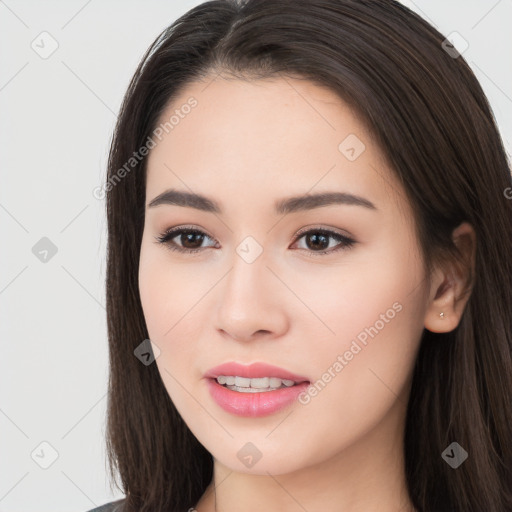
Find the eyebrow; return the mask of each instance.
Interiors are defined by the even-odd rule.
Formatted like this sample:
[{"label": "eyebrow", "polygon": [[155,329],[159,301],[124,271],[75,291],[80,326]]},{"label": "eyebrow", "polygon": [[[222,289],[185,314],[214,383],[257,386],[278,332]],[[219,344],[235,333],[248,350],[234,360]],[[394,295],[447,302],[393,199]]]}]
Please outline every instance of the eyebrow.
[{"label": "eyebrow", "polygon": [[[344,192],[322,192],[324,193],[310,194],[290,197],[276,201],[274,205],[275,212],[278,214],[287,214],[337,204],[361,206],[373,210],[377,210],[376,206],[369,200],[360,196]],[[219,204],[214,200],[200,194],[170,189],[165,191],[156,197],[148,204],[148,208],[153,208],[162,205],[173,205],[192,208],[207,212],[213,213],[222,214],[222,210]]]}]

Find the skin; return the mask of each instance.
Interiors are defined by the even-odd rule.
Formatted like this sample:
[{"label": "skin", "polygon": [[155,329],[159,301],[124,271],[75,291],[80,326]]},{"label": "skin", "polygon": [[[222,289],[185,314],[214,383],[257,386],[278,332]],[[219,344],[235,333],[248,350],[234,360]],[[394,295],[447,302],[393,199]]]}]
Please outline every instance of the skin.
[{"label": "skin", "polygon": [[[427,280],[409,201],[368,132],[347,105],[331,91],[307,81],[288,78],[246,81],[214,77],[188,85],[161,117],[164,121],[192,95],[199,103],[149,153],[145,204],[169,188],[200,193],[221,203],[222,215],[175,205],[147,206],[140,258],[139,281],[140,295],[150,339],[161,350],[156,362],[166,389],[188,427],[214,457],[214,478],[195,508],[198,512],[341,510],[345,512],[414,510],[406,492],[402,447],[405,413],[415,359],[424,327],[435,332],[449,332],[457,326],[467,300],[460,297],[469,270],[438,267]],[[268,417],[242,418],[223,411],[210,397],[203,374],[212,367],[227,361],[270,363],[317,381],[350,346],[359,333],[372,326],[396,303],[402,307],[354,357],[305,405],[298,402]],[[272,209],[275,199],[323,191],[345,191],[367,198],[377,207],[373,210],[355,205],[332,205],[279,216]],[[177,225],[201,230],[206,236],[193,242],[202,252],[191,254],[176,253],[154,239]],[[331,229],[357,241],[352,247],[318,256],[314,252],[339,247],[339,240],[330,237],[316,246],[313,238],[295,234],[304,227]],[[238,246],[248,236],[252,236],[264,251],[250,265],[235,252]],[[469,256],[474,255],[475,233],[467,223],[454,230],[454,239]],[[337,147],[351,133],[365,143],[365,150],[352,162]],[[253,443],[263,456],[249,469],[236,455],[247,442]],[[176,235],[173,242],[182,247],[188,240]]]}]

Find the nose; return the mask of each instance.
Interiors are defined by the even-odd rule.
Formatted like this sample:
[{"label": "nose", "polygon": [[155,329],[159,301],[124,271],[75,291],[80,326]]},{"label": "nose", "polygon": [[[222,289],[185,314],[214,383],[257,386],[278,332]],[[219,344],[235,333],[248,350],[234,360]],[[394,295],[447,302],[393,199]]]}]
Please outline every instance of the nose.
[{"label": "nose", "polygon": [[288,317],[286,313],[286,288],[269,267],[265,258],[259,257],[250,264],[237,256],[233,261],[233,265],[225,278],[218,288],[218,294],[215,300],[218,305],[216,309],[216,328],[225,335],[239,341],[249,341],[263,337],[270,338],[282,336],[288,327]]}]

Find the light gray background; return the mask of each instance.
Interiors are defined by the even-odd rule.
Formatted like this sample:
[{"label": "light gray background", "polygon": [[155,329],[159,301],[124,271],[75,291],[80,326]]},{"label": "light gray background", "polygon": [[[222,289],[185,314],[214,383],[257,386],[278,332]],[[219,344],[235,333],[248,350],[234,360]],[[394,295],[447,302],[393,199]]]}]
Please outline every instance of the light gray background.
[{"label": "light gray background", "polygon": [[[108,145],[122,96],[141,56],[162,29],[201,1],[49,1],[0,1],[0,96],[1,156],[0,221],[2,254],[0,280],[1,335],[0,383],[0,512],[41,512],[82,511],[123,496],[120,492],[111,494],[106,477],[104,438],[108,362],[104,290],[106,233],[103,201],[94,198],[92,191],[104,181]],[[463,54],[473,68],[489,98],[510,155],[512,136],[512,0],[416,0],[403,2],[424,17],[446,35],[456,30],[470,44]],[[32,250],[46,236],[58,250],[43,263]],[[39,53],[51,50],[52,38],[39,35],[46,30],[58,44],[57,50],[44,60]],[[58,458],[45,470],[39,465],[51,463],[54,449]]]}]

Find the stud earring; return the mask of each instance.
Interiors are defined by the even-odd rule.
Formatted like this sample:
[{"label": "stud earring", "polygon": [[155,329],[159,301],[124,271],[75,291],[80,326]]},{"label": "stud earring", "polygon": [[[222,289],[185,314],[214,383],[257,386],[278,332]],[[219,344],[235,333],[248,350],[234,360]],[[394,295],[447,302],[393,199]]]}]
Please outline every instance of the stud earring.
[{"label": "stud earring", "polygon": [[440,319],[444,319],[445,317],[445,313],[443,312],[441,312],[439,316],[442,318]]}]

